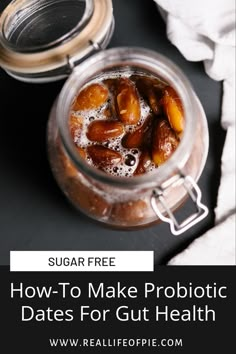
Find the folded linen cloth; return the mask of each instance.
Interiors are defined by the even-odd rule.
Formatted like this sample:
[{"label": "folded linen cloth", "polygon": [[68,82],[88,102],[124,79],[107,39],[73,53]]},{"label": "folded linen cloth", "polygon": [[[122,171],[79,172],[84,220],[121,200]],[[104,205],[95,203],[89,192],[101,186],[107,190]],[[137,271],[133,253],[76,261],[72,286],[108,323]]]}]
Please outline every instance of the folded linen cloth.
[{"label": "folded linen cloth", "polygon": [[200,0],[196,1],[182,0],[154,0],[157,4],[161,13],[166,21],[167,27],[167,35],[169,39],[180,51],[187,60],[194,61],[204,61],[206,73],[214,80],[223,80],[223,96],[221,125],[226,131],[226,138],[222,156],[221,167],[221,180],[218,194],[217,205],[215,211],[215,220],[216,226],[205,234],[194,241],[190,245],[187,249],[170,260],[169,265],[235,265],[235,159],[235,31],[235,0]]}]

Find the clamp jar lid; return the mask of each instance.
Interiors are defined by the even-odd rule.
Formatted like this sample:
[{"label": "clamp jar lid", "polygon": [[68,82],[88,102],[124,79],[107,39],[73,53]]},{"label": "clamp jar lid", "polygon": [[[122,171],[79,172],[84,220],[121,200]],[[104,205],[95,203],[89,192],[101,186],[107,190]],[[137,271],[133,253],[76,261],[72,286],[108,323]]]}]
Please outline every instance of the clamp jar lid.
[{"label": "clamp jar lid", "polygon": [[33,82],[47,82],[57,80],[67,76],[70,72],[71,68],[99,49],[104,49],[109,44],[114,28],[112,0],[13,0],[5,9],[2,13],[0,19],[0,65],[12,76],[24,81]]}]

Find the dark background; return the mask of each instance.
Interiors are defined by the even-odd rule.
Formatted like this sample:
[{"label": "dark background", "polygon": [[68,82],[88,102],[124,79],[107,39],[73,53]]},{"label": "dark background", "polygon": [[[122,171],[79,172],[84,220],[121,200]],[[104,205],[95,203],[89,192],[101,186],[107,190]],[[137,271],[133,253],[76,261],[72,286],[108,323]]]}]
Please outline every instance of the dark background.
[{"label": "dark background", "polygon": [[[113,0],[116,25],[114,35],[109,47],[126,46],[141,46],[157,51],[168,57],[178,65],[185,73],[191,82],[204,107],[208,120],[210,136],[210,148],[207,162],[199,184],[203,194],[203,202],[209,207],[210,213],[206,219],[183,235],[178,237],[171,235],[167,224],[162,224],[139,231],[115,231],[107,229],[94,223],[88,218],[74,210],[66,200],[53,179],[47,159],[46,144],[46,127],[50,108],[62,87],[63,81],[47,84],[26,84],[12,79],[0,68],[0,252],[0,264],[9,264],[9,250],[155,250],[155,264],[165,264],[168,259],[188,245],[191,241],[213,226],[214,213],[220,176],[220,161],[224,137],[224,133],[220,127],[221,83],[215,82],[206,75],[202,63],[195,63],[187,62],[173,45],[166,39],[165,25],[152,0]],[[181,216],[187,215],[188,209],[188,202],[181,208]],[[1,0],[0,12],[9,1]]]}]

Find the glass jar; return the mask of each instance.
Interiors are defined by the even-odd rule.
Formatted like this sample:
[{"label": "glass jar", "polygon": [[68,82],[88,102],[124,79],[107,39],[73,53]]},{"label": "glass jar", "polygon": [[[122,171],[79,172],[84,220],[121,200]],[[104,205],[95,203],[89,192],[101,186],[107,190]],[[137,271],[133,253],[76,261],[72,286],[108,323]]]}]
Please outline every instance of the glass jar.
[{"label": "glass jar", "polygon": [[0,65],[12,76],[22,81],[29,82],[48,82],[62,79],[70,74],[72,68],[77,65],[87,57],[98,50],[105,49],[110,41],[114,30],[114,24],[112,0],[13,0],[4,10],[0,17]]},{"label": "glass jar", "polygon": [[[208,131],[206,119],[203,109],[189,82],[182,72],[168,59],[154,52],[141,48],[116,48],[103,51],[89,58],[75,68],[63,88],[51,112],[48,127],[48,144],[49,158],[53,173],[60,187],[67,197],[75,207],[94,219],[110,226],[120,228],[131,229],[147,226],[161,220],[169,223],[173,234],[177,235],[183,232],[204,218],[209,210],[201,203],[201,192],[196,183],[205,165],[208,149]],[[96,78],[104,75],[109,76],[109,72],[115,71],[121,74],[127,72],[141,73],[161,78],[176,90],[182,101],[185,119],[185,130],[179,146],[170,159],[154,171],[144,175],[130,178],[111,176],[89,165],[81,158],[77,152],[70,134],[68,120],[73,100],[85,84]],[[180,224],[176,219],[173,213],[187,198],[191,198],[196,208],[196,212]]]}]

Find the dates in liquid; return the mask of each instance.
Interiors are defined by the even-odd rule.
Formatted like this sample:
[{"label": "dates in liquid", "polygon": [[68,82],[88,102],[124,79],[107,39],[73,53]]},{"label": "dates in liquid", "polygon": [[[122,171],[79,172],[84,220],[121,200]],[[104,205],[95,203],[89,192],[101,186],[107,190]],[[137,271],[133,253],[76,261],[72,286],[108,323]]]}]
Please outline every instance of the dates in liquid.
[{"label": "dates in liquid", "polygon": [[173,88],[156,78],[138,75],[120,78],[110,77],[98,82],[93,82],[85,87],[76,98],[72,106],[72,111],[70,119],[70,131],[81,157],[96,167],[114,175],[130,177],[147,173],[167,161],[179,145],[179,135],[184,129],[184,116],[181,101]]}]

